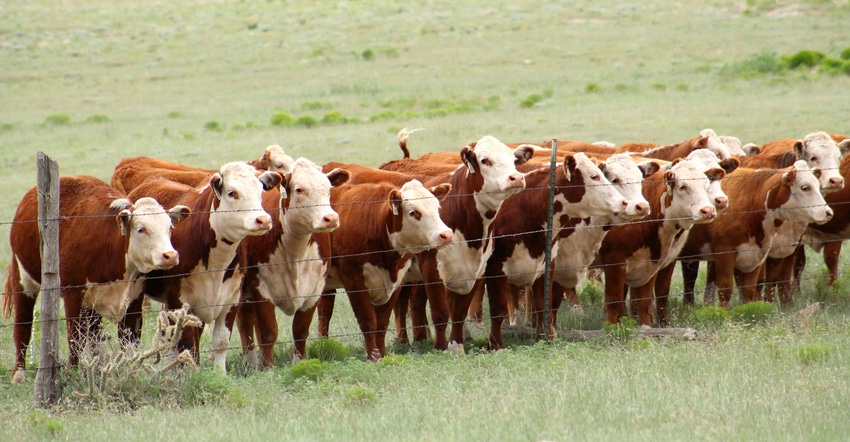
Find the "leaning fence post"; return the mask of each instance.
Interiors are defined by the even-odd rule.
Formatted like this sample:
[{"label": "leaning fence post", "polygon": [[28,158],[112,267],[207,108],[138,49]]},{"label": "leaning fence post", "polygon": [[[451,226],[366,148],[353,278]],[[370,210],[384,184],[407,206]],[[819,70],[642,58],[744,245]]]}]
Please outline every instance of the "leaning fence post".
[{"label": "leaning fence post", "polygon": [[59,366],[58,321],[59,300],[61,287],[59,269],[59,181],[58,164],[42,152],[37,154],[38,218],[38,225],[41,239],[40,246],[42,266],[41,283],[41,341],[39,365],[35,381],[34,400],[39,405],[54,405],[61,399],[61,383]]},{"label": "leaning fence post", "polygon": [[544,273],[543,304],[544,312],[543,317],[544,322],[543,327],[545,339],[549,341],[549,318],[551,307],[550,302],[551,278],[551,254],[555,189],[555,179],[557,152],[557,139],[552,139],[551,146],[550,173],[548,191],[548,203],[546,223],[546,246],[544,250]]}]

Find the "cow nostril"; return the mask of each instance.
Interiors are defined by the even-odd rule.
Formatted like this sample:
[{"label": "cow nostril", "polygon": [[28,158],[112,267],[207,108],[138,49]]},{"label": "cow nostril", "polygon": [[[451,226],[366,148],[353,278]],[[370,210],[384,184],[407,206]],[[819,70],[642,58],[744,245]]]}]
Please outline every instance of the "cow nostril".
[{"label": "cow nostril", "polygon": [[453,233],[451,231],[442,232],[439,236],[441,243],[445,244],[451,241],[453,237]]},{"label": "cow nostril", "polygon": [[642,213],[648,210],[648,205],[642,203],[637,205],[636,206],[636,212],[641,213]]},{"label": "cow nostril", "polygon": [[629,207],[628,206],[628,201],[624,199],[625,200],[622,200],[621,204],[623,208]]}]

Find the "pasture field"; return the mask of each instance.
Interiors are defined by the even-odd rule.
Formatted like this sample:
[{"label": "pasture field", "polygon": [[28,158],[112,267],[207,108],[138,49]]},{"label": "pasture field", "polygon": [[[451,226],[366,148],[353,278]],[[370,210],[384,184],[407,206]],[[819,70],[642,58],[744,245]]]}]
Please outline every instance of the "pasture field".
[{"label": "pasture field", "polygon": [[[837,60],[850,43],[845,27],[850,11],[848,0],[646,1],[631,5],[613,1],[275,1],[170,1],[40,0],[0,2],[0,251],[0,267],[9,265],[8,231],[18,200],[35,182],[35,155],[42,150],[58,161],[62,175],[89,174],[107,181],[119,158],[143,155],[203,167],[256,158],[268,144],[280,144],[291,156],[375,165],[401,156],[394,136],[403,127],[427,129],[410,137],[412,155],[459,148],[488,134],[506,142],[562,140],[673,143],[688,139],[707,128],[757,144],[783,138],[799,138],[814,130],[850,134],[850,75],[821,68],[782,69],[781,57],[810,49]],[[241,365],[238,348],[229,353],[230,377],[217,377],[202,352],[201,371],[178,379],[176,392],[149,383],[137,404],[111,399],[95,402],[65,390],[74,405],[43,411],[32,406],[32,372],[24,385],[10,385],[13,358],[11,322],[0,322],[0,440],[65,439],[121,439],[228,440],[250,438],[301,440],[598,440],[625,437],[648,440],[843,440],[850,431],[847,409],[850,398],[850,281],[844,274],[834,289],[823,287],[822,259],[809,249],[809,263],[797,305],[754,325],[735,320],[709,324],[674,299],[673,325],[701,328],[698,340],[639,340],[630,335],[573,343],[536,344],[523,335],[511,339],[506,350],[491,354],[470,343],[466,357],[428,351],[428,346],[391,346],[396,355],[378,364],[363,362],[360,334],[345,297],[339,295],[331,333],[351,351],[346,361],[314,366],[308,377],[284,360],[284,343],[273,372],[256,372]],[[583,287],[584,315],[562,313],[562,328],[601,329],[603,318],[598,284]],[[824,307],[810,316],[793,313],[816,300]],[[279,314],[282,340],[289,336],[289,319]],[[201,352],[211,347],[206,333]]]}]

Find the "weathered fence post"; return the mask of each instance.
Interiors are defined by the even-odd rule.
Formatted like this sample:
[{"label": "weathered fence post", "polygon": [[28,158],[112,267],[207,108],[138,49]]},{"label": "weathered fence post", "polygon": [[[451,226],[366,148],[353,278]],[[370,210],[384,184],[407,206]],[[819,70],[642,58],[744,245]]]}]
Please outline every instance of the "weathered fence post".
[{"label": "weathered fence post", "polygon": [[40,406],[57,404],[61,397],[61,381],[60,376],[58,335],[59,317],[58,313],[61,286],[59,270],[59,181],[58,164],[40,151],[37,157],[38,204],[41,259],[42,263],[41,286],[41,341],[39,365],[35,381],[34,400]]},{"label": "weathered fence post", "polygon": [[551,143],[550,176],[548,190],[548,203],[546,225],[546,246],[544,250],[544,271],[543,304],[544,312],[542,316],[544,321],[543,327],[545,339],[549,341],[549,319],[551,307],[550,303],[551,293],[551,256],[553,221],[555,186],[555,179],[557,152],[557,139],[553,139]]}]

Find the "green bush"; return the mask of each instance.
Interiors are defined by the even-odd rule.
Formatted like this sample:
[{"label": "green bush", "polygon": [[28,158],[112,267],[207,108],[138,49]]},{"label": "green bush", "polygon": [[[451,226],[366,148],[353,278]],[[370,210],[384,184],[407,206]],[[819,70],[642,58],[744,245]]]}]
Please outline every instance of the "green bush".
[{"label": "green bush", "polygon": [[208,121],[208,122],[204,124],[204,129],[208,130],[209,131],[219,132],[223,130],[224,129],[222,125],[219,122],[215,121]]},{"label": "green bush", "polygon": [[171,111],[166,115],[170,118],[177,118],[181,116],[181,113],[178,111]]},{"label": "green bush", "polygon": [[324,124],[338,124],[347,123],[348,119],[338,110],[334,110],[327,113],[322,117],[321,122]]},{"label": "green bush", "polygon": [[762,52],[762,53],[748,58],[739,62],[734,62],[726,65],[721,69],[721,73],[746,78],[763,75],[780,73],[785,67],[775,53],[769,52]]},{"label": "green bush", "polygon": [[654,90],[664,92],[662,91],[666,91],[667,87],[666,84],[660,83],[653,83],[650,87]]},{"label": "green bush", "polygon": [[483,105],[483,110],[487,111],[494,110],[498,109],[501,104],[502,100],[500,96],[496,95],[492,95],[487,99],[487,103]]},{"label": "green bush", "polygon": [[602,90],[601,86],[597,83],[587,83],[585,87],[585,92],[588,93],[600,93]]},{"label": "green bush", "polygon": [[298,118],[295,123],[298,125],[303,126],[310,128],[315,126],[316,124],[317,126],[317,120],[313,117],[309,115],[305,115]]},{"label": "green bush", "polygon": [[582,305],[597,305],[603,300],[604,294],[604,287],[600,282],[592,280],[587,280],[581,290],[577,294],[579,300]]},{"label": "green bush", "polygon": [[14,127],[14,125],[10,123],[2,123],[4,124],[0,125],[0,131],[8,131],[13,129]]},{"label": "green bush", "polygon": [[845,60],[850,60],[850,47],[846,48],[840,53],[840,59]]},{"label": "green bush", "polygon": [[826,57],[820,62],[819,69],[820,69],[827,73],[834,74],[839,74],[842,72],[841,68],[845,61],[838,59],[830,57]]},{"label": "green bush", "polygon": [[307,357],[311,359],[317,359],[324,362],[335,361],[344,361],[348,356],[348,349],[340,342],[332,338],[322,338],[310,343],[307,348]]},{"label": "green bush", "polygon": [[819,64],[821,60],[826,56],[823,53],[812,50],[802,50],[794,54],[782,57],[781,62],[790,69],[794,69],[801,66],[811,68]]},{"label": "green bush", "polygon": [[721,307],[707,305],[694,309],[692,313],[694,323],[697,327],[706,328],[716,328],[726,323],[729,319],[729,312]]},{"label": "green bush", "polygon": [[60,420],[49,416],[43,411],[39,409],[35,409],[26,414],[26,419],[32,428],[44,438],[56,438],[60,433],[64,431],[64,426]]},{"label": "green bush", "polygon": [[49,115],[45,118],[45,123],[47,124],[59,126],[60,125],[66,125],[70,124],[71,120],[70,114],[62,113],[53,114]]},{"label": "green bush", "polygon": [[372,60],[374,57],[374,52],[370,49],[365,49],[361,54],[362,58],[365,60]]},{"label": "green bush", "polygon": [[520,108],[531,108],[535,106],[540,102],[543,101],[543,96],[539,94],[532,94],[523,99],[520,103]]},{"label": "green bush", "polygon": [[844,61],[841,67],[841,71],[845,74],[850,75],[850,60],[846,60],[848,61]]},{"label": "green bush", "polygon": [[372,403],[376,401],[378,397],[376,393],[370,388],[363,386],[354,386],[346,391],[344,394],[347,402],[359,405],[364,405]]},{"label": "green bush", "polygon": [[292,376],[296,378],[306,378],[310,380],[317,381],[326,374],[327,363],[316,359],[310,359],[301,361],[291,367],[289,371]]},{"label": "green bush", "polygon": [[777,309],[776,305],[772,303],[760,301],[756,301],[733,307],[729,313],[730,317],[733,321],[740,322],[747,324],[755,324],[764,322],[776,313]]},{"label": "green bush", "polygon": [[807,365],[828,359],[832,353],[833,349],[830,345],[820,342],[810,344],[802,345],[797,348],[796,352],[796,356],[799,362],[805,365]]},{"label": "green bush", "polygon": [[310,101],[302,103],[301,108],[304,110],[315,110],[328,109],[332,106],[328,103],[324,103],[319,101]]},{"label": "green bush", "polygon": [[275,112],[270,118],[270,124],[274,126],[288,126],[293,125],[295,120],[289,113],[283,112]]},{"label": "green bush", "polygon": [[371,115],[369,119],[371,122],[384,121],[389,120],[395,118],[395,112],[391,110],[386,110]]},{"label": "green bush", "polygon": [[88,123],[105,123],[110,121],[110,120],[107,115],[100,114],[96,114],[94,115],[90,115],[90,116],[86,118],[85,122]]},{"label": "green bush", "polygon": [[636,320],[626,317],[621,317],[617,324],[606,323],[601,329],[606,332],[614,339],[621,342],[627,342],[633,339],[637,334],[638,325]]}]

